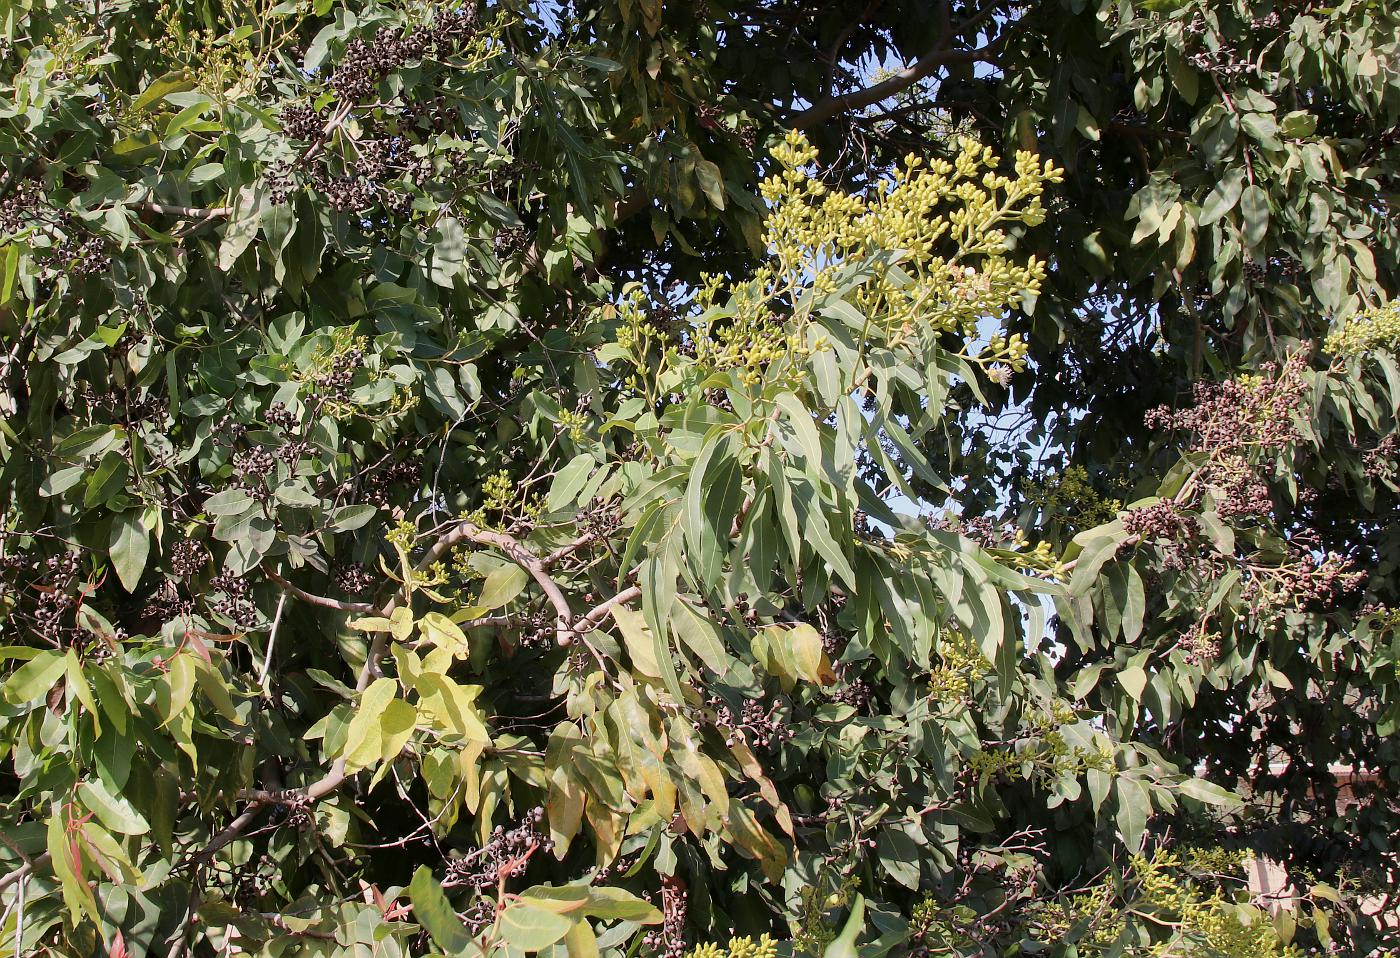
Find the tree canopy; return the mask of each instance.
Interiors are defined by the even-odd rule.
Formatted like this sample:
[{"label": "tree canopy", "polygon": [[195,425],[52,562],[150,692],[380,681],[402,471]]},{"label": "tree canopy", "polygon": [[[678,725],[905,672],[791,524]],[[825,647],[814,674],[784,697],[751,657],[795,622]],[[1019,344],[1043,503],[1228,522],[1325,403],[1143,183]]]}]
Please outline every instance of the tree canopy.
[{"label": "tree canopy", "polygon": [[[1400,885],[1400,477],[1396,177],[1400,156],[1400,12],[1387,2],[991,1],[628,0],[407,4],[321,0],[0,0],[0,947],[28,955],[879,957],[886,955],[1363,955],[1395,942],[1361,903]],[[1288,864],[1299,905],[1281,912],[1247,896],[1242,865],[1252,855]],[[1338,809],[1339,769],[1355,779],[1349,810]]]}]

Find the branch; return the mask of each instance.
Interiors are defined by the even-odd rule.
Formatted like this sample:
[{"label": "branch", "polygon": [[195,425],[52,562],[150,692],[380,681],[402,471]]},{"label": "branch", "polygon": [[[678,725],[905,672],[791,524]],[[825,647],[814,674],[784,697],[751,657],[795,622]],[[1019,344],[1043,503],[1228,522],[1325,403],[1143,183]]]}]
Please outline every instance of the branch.
[{"label": "branch", "polygon": [[238,837],[242,832],[262,811],[262,803],[255,803],[238,816],[198,852],[182,861],[181,866],[192,864],[199,865],[208,863],[218,851]]},{"label": "branch", "polygon": [[[617,607],[641,597],[640,587],[630,587],[575,620],[562,590],[547,573],[551,564],[592,539],[590,535],[583,536],[547,557],[537,556],[511,535],[481,529],[471,522],[461,521],[441,536],[415,565],[414,572],[428,568],[461,541],[469,541],[498,549],[528,572],[548,598],[556,612],[556,641],[562,646],[571,644],[575,637],[592,630]],[[314,802],[336,790],[348,778],[344,759],[337,759],[325,775],[308,787],[277,790],[245,789],[238,793],[239,799],[251,804],[202,849],[181,864],[207,862],[220,849],[237,838],[267,805],[298,805]],[[377,673],[376,661],[383,656],[390,633],[376,633],[370,645],[355,690],[363,693]],[[290,592],[311,602],[343,609],[347,604],[302,592],[270,570],[265,570],[272,579]],[[465,629],[518,623],[519,616],[498,615],[462,623]],[[389,617],[402,600],[401,591],[376,611],[368,606],[351,610],[375,612],[384,617]]]},{"label": "branch", "polygon": [[595,532],[587,532],[570,542],[541,558],[540,562],[544,569],[549,570],[560,561],[601,538]]},{"label": "branch", "polygon": [[554,608],[556,616],[556,632],[558,644],[567,645],[573,640],[569,625],[572,615],[567,599],[559,586],[548,574],[548,565],[511,535],[481,529],[469,521],[462,521],[439,540],[420,561],[417,568],[426,568],[458,543],[464,540],[496,548],[529,573]]},{"label": "branch", "polygon": [[264,574],[286,592],[310,604],[339,611],[366,614],[374,612],[375,608],[370,604],[338,600],[310,593],[296,586],[272,570],[264,570]]},{"label": "branch", "polygon": [[38,868],[46,866],[51,860],[51,855],[48,851],[29,860],[13,871],[0,878],[0,892],[22,880]]},{"label": "branch", "polygon": [[975,29],[988,19],[999,6],[994,0],[955,28],[946,26],[932,48],[916,62],[878,83],[846,94],[826,98],[790,118],[788,125],[795,129],[807,129],[827,122],[839,115],[873,105],[899,93],[931,75],[943,66],[989,60],[1005,35],[987,46],[969,50],[955,50],[949,45],[955,37]]},{"label": "branch", "polygon": [[635,585],[624,590],[575,620],[569,628],[570,632],[575,635],[582,635],[595,628],[612,613],[615,608],[641,597],[641,589]]},{"label": "branch", "polygon": [[161,214],[172,215],[189,219],[209,219],[227,216],[231,213],[231,207],[215,207],[207,208],[172,205],[153,202],[138,203],[139,208]]},{"label": "branch", "polygon": [[949,64],[975,62],[990,57],[990,47],[974,50],[957,50],[941,49],[931,51],[911,66],[876,84],[847,94],[826,99],[792,117],[788,125],[795,129],[806,129],[823,124],[841,114],[864,108],[891,97],[933,74],[939,68]]}]

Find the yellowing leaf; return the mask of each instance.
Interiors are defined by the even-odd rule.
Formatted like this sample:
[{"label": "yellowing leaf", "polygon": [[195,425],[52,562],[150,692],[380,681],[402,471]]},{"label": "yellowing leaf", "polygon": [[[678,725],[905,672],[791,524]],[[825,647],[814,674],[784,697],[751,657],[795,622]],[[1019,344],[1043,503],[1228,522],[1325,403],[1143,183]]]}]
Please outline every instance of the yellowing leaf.
[{"label": "yellowing leaf", "polygon": [[788,630],[786,637],[791,646],[793,660],[797,668],[799,676],[809,681],[825,685],[833,684],[837,679],[824,649],[820,633],[810,624],[802,623]]},{"label": "yellowing leaf", "polygon": [[350,723],[342,753],[348,770],[356,770],[367,767],[378,761],[383,753],[383,732],[380,722],[381,714],[396,697],[398,685],[394,679],[382,678],[372,683],[363,693],[353,718]]},{"label": "yellowing leaf", "polygon": [[399,607],[393,611],[390,617],[391,626],[390,631],[394,638],[399,641],[405,641],[412,634],[414,622],[411,609],[407,607]]},{"label": "yellowing leaf", "polygon": [[436,646],[449,650],[455,657],[464,658],[470,653],[469,644],[466,636],[461,629],[446,616],[437,612],[427,612],[419,622],[419,627],[424,637]]},{"label": "yellowing leaf", "polygon": [[563,940],[568,954],[568,958],[596,958],[600,955],[596,936],[587,921],[576,921],[571,927]]},{"label": "yellowing leaf", "polygon": [[351,628],[363,631],[374,632],[392,632],[394,623],[388,618],[376,616],[368,616],[350,620],[348,624]]},{"label": "yellowing leaf", "polygon": [[618,604],[613,610],[613,617],[621,632],[629,655],[636,669],[644,675],[655,678],[660,678],[661,670],[655,654],[655,645],[651,631],[645,623],[641,614]]},{"label": "yellowing leaf", "polygon": [[475,694],[443,675],[425,672],[419,675],[417,687],[420,696],[419,710],[436,730],[470,740],[488,742],[490,738],[481,715],[474,706]]},{"label": "yellowing leaf", "polygon": [[418,717],[415,709],[402,699],[394,698],[386,704],[379,717],[381,748],[380,761],[390,762],[397,758],[414,731]]}]

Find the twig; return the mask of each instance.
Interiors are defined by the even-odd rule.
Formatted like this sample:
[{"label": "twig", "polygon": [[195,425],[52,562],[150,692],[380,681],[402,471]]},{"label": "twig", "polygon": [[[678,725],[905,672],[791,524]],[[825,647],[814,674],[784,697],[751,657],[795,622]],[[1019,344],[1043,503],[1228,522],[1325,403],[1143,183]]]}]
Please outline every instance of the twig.
[{"label": "twig", "polygon": [[284,591],[279,598],[271,626],[264,662],[260,671],[259,681],[264,697],[268,696],[267,680],[272,660],[277,635],[285,604],[286,598],[288,593]]},{"label": "twig", "polygon": [[178,216],[184,218],[205,220],[227,216],[231,214],[233,208],[224,206],[206,208],[175,205],[152,202],[143,202],[137,204],[139,208],[162,214]]},{"label": "twig", "polygon": [[994,55],[993,50],[1000,41],[973,50],[954,50],[949,45],[955,37],[977,27],[992,15],[998,5],[994,1],[955,28],[945,27],[933,47],[913,64],[870,86],[845,94],[826,98],[791,117],[787,125],[795,129],[806,129],[823,124],[840,114],[858,110],[886,99],[929,77],[940,67],[958,63],[968,63],[991,59]]},{"label": "twig", "polygon": [[25,913],[25,900],[28,881],[25,879],[20,881],[17,891],[17,906],[15,940],[15,958],[21,958],[22,951]]},{"label": "twig", "polygon": [[610,615],[618,607],[635,600],[641,596],[641,589],[635,585],[624,590],[575,620],[569,628],[571,633],[575,635],[582,635],[595,628]]},{"label": "twig", "polygon": [[548,570],[565,558],[601,538],[595,532],[587,532],[572,541],[541,558],[540,562],[544,569]]},{"label": "twig", "polygon": [[415,568],[419,570],[425,569],[463,540],[496,548],[525,570],[536,582],[554,609],[556,616],[556,634],[560,645],[568,645],[572,640],[569,625],[572,614],[567,599],[559,586],[548,574],[548,568],[542,560],[511,535],[478,528],[474,523],[465,520],[458,523],[431,547]]},{"label": "twig", "polygon": [[285,591],[307,603],[340,611],[367,614],[374,612],[375,607],[367,603],[353,602],[333,599],[308,592],[296,586],[277,573],[270,570],[264,570],[269,578]]},{"label": "twig", "polygon": [[48,865],[51,860],[51,855],[48,851],[29,860],[13,871],[0,878],[0,892],[12,885],[23,880],[37,869]]}]

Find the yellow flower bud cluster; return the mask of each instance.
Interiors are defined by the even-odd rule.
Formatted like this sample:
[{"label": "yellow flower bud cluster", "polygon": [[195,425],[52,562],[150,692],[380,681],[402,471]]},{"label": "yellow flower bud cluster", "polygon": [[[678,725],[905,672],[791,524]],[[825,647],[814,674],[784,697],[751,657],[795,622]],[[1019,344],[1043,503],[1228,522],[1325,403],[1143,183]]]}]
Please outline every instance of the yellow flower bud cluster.
[{"label": "yellow flower bud cluster", "polygon": [[1159,848],[1150,856],[1134,855],[1129,862],[1129,880],[1121,884],[1106,876],[1092,886],[1054,903],[1037,904],[1031,911],[1035,937],[1048,942],[1062,936],[1077,924],[1081,930],[1080,950],[1092,945],[1095,954],[1121,941],[1129,915],[1149,918],[1151,928],[1162,930],[1164,935],[1131,954],[1189,956],[1206,954],[1228,958],[1292,958],[1301,954],[1296,946],[1284,944],[1274,923],[1259,909],[1240,906],[1217,887],[1207,889],[1192,875],[1203,874],[1211,883],[1240,870],[1242,855],[1222,850],[1188,849],[1184,854]]},{"label": "yellow flower bud cluster", "polygon": [[1283,945],[1273,924],[1261,913],[1252,921],[1245,920],[1234,904],[1217,889],[1207,895],[1187,874],[1182,874],[1183,863],[1180,854],[1159,849],[1150,857],[1134,855],[1130,863],[1138,899],[1156,913],[1174,918],[1180,928],[1192,937],[1202,939],[1211,954],[1241,958],[1249,956],[1291,956],[1299,953],[1295,947]]},{"label": "yellow flower bud cluster", "polygon": [[222,104],[252,94],[267,59],[253,48],[250,34],[240,31],[230,33],[204,26],[190,26],[178,5],[167,1],[156,11],[157,49],[173,63],[182,66],[199,92]]},{"label": "yellow flower bud cluster", "polygon": [[965,700],[973,683],[989,674],[991,670],[991,663],[976,644],[959,629],[949,629],[940,638],[937,651],[943,662],[930,672],[929,689],[932,698],[941,704],[956,704]]},{"label": "yellow flower bud cluster", "polygon": [[41,43],[50,52],[49,68],[54,79],[61,76],[77,83],[85,82],[93,71],[90,61],[102,52],[101,37],[88,30],[86,22],[76,17],[60,24]]},{"label": "yellow flower bud cluster", "polygon": [[1018,334],[1013,334],[1009,338],[999,335],[992,336],[976,358],[977,362],[984,365],[1002,363],[1014,369],[1023,368],[1029,348],[1023,337]]},{"label": "yellow flower bud cluster", "polygon": [[748,936],[731,938],[726,948],[712,942],[701,945],[689,951],[687,958],[777,958],[777,943],[766,933],[756,940]]},{"label": "yellow flower bud cluster", "polygon": [[560,412],[559,420],[561,428],[567,431],[571,439],[575,442],[582,442],[586,437],[586,432],[589,421],[589,417],[582,413],[565,409]]},{"label": "yellow flower bud cluster", "polygon": [[394,547],[405,554],[410,553],[417,538],[417,530],[414,524],[405,519],[401,520],[387,532],[385,538]]},{"label": "yellow flower bud cluster", "polygon": [[1027,481],[1022,488],[1022,494],[1028,503],[1035,505],[1047,514],[1045,518],[1059,518],[1075,529],[1088,529],[1112,521],[1124,507],[1121,498],[1103,496],[1094,489],[1086,469],[1079,465],[1072,465],[1057,474],[1047,474],[1038,480]]},{"label": "yellow flower bud cluster", "polygon": [[[1033,257],[1019,263],[1011,258],[1010,227],[1042,223],[1044,186],[1061,180],[1062,171],[1028,153],[1018,153],[1009,176],[990,149],[965,139],[953,160],[908,157],[891,177],[857,194],[830,189],[813,170],[818,151],[798,132],[792,132],[771,152],[778,168],[759,185],[769,210],[763,235],[770,260],[744,281],[705,276],[693,299],[700,314],[683,341],[701,375],[730,369],[743,384],[798,385],[807,378],[804,359],[829,346],[809,329],[811,301],[860,275],[844,298],[869,320],[865,338],[894,347],[925,329],[974,339],[983,320],[1001,317],[1024,296],[1037,293],[1045,276],[1045,263]],[[661,374],[651,368],[648,352],[660,345],[661,370],[685,358],[647,319],[650,306],[634,288],[613,309],[621,321],[616,340],[635,368],[628,385],[641,389],[640,376]],[[991,367],[994,380],[1024,367],[1027,346],[1019,336],[998,337],[973,361]]]},{"label": "yellow flower bud cluster", "polygon": [[1012,539],[988,550],[997,558],[1026,572],[1047,574],[1051,576],[1057,575],[1062,563],[1047,540],[1031,543],[1024,531],[1018,528],[1014,532]]},{"label": "yellow flower bud cluster", "polygon": [[1336,356],[1352,357],[1379,350],[1395,350],[1400,347],[1400,299],[1384,306],[1367,309],[1348,321],[1339,329],[1328,336],[1325,342],[1326,351]]},{"label": "yellow flower bud cluster", "polygon": [[488,477],[482,487],[483,507],[486,511],[503,512],[509,509],[514,499],[514,484],[508,471],[501,470]]},{"label": "yellow flower bud cluster", "polygon": [[[1019,153],[1011,176],[995,172],[1000,162],[990,149],[965,139],[953,161],[908,156],[889,181],[861,195],[833,192],[806,170],[817,153],[795,132],[773,153],[781,169],[761,183],[761,193],[772,209],[764,236],[780,274],[798,283],[807,277],[818,290],[832,288],[842,267],[886,252],[898,256],[898,267],[882,270],[856,294],[854,302],[865,314],[877,318],[885,334],[898,337],[925,323],[940,331],[972,336],[982,318],[1000,316],[1021,296],[1038,291],[1044,277],[1044,263],[1032,257],[1022,265],[1009,259],[1010,241],[1005,228],[1012,224],[1036,225],[1044,220],[1043,195],[1045,184],[1060,181],[1063,172],[1027,153]],[[1013,366],[1022,363],[1024,350],[1006,357]]]}]

